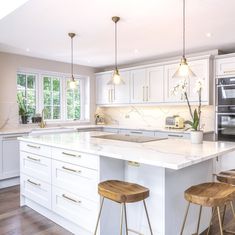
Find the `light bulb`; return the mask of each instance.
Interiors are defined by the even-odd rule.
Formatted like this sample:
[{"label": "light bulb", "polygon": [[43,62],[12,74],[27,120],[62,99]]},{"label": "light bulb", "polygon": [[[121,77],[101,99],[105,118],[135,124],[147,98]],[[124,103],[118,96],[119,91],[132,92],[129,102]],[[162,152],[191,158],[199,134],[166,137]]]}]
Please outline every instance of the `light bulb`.
[{"label": "light bulb", "polygon": [[76,89],[77,85],[77,84],[76,80],[71,80],[69,83],[69,89],[73,89],[72,90]]},{"label": "light bulb", "polygon": [[108,83],[108,85],[116,85],[125,84],[125,83],[122,79],[119,73],[118,69],[115,69],[113,75],[111,79]]}]

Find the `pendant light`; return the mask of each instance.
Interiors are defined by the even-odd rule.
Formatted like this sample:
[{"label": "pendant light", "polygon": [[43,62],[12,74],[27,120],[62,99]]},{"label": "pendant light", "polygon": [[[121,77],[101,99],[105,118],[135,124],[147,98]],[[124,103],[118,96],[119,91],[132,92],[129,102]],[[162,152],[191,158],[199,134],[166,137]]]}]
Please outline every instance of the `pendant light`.
[{"label": "pendant light", "polygon": [[120,19],[121,18],[117,16],[113,16],[115,17],[112,17],[112,20],[115,24],[115,68],[111,79],[108,83],[108,85],[116,85],[125,84],[125,83],[121,77],[118,69],[117,62],[117,24]]},{"label": "pendant light", "polygon": [[69,82],[69,88],[71,89],[75,89],[77,86],[78,85],[77,82],[74,77],[74,71],[73,56],[73,38],[77,35],[74,33],[68,33],[68,34],[71,39],[71,80]]},{"label": "pendant light", "polygon": [[186,13],[185,6],[185,0],[183,0],[183,51],[182,56],[179,67],[173,76],[173,78],[177,78],[184,79],[192,77],[196,77],[195,73],[193,72],[187,62],[187,60],[185,56],[185,30],[186,26],[185,21],[186,16],[185,11]]}]

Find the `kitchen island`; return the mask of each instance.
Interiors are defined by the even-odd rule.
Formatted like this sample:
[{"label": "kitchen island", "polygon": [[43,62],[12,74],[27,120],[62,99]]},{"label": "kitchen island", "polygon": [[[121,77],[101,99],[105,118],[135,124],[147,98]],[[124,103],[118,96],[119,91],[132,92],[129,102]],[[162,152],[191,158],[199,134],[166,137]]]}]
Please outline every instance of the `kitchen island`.
[{"label": "kitchen island", "polygon": [[[100,181],[111,179],[119,179],[142,184],[150,189],[150,197],[147,201],[154,234],[159,235],[174,235],[179,234],[184,214],[186,203],[184,199],[184,190],[192,185],[213,180],[212,174],[219,169],[217,160],[225,158],[229,161],[230,169],[235,166],[232,155],[227,156],[227,154],[235,151],[235,143],[223,142],[205,142],[201,145],[192,145],[189,140],[177,139],[161,139],[143,143],[139,143],[98,138],[98,136],[112,133],[96,132],[76,132],[68,133],[24,137],[20,138],[21,164],[21,205],[27,205],[47,217],[76,234],[81,235],[93,235],[94,228],[99,207],[99,196],[97,192],[97,186]],[[100,224],[100,235],[118,234],[120,207],[113,202],[105,202],[104,211]],[[145,235],[149,234],[147,223],[141,203],[128,205],[127,210],[129,228],[140,232]],[[198,211],[199,208],[193,207],[192,208],[184,234],[192,234],[196,228]],[[210,210],[205,208],[202,218],[200,232],[208,227]],[[130,235],[137,234],[130,231]]]}]

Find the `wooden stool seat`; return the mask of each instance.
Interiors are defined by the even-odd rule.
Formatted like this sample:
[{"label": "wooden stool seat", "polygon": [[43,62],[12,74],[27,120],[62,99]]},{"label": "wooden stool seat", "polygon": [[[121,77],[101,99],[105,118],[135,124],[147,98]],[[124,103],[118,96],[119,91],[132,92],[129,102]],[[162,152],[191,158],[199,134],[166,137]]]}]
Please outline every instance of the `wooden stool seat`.
[{"label": "wooden stool seat", "polygon": [[218,181],[229,184],[234,185],[235,185],[235,169],[232,169],[232,170],[220,172],[218,175],[216,175]]},{"label": "wooden stool seat", "polygon": [[131,183],[115,180],[107,180],[109,181],[101,182],[98,186],[98,193],[103,197],[119,203],[128,203],[141,201],[149,197],[149,189],[137,184]]},{"label": "wooden stool seat", "polygon": [[212,182],[210,183],[205,183],[197,185],[191,187],[185,191],[185,198],[188,202],[208,207],[213,207],[221,205],[223,205],[227,202],[232,200],[232,199],[235,195],[235,187],[232,186],[228,184]]}]

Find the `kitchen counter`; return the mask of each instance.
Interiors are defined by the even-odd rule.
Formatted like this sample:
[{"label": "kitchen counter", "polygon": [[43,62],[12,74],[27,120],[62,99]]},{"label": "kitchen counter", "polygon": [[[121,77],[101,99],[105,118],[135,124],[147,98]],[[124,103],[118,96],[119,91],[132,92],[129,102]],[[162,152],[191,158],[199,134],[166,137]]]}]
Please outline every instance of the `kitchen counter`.
[{"label": "kitchen counter", "polygon": [[[227,170],[235,166],[234,154],[235,150],[235,143],[225,142],[208,142],[204,141],[202,145],[191,144],[189,140],[179,139],[167,139],[144,143],[138,143],[96,138],[92,136],[107,135],[113,134],[97,131],[90,132],[78,132],[20,137],[21,165],[21,205],[27,205],[75,234],[92,235],[97,217],[100,203],[97,186],[100,181],[111,179],[121,180],[138,183],[150,189],[150,196],[147,201],[148,208],[154,234],[167,235],[179,234],[187,202],[184,198],[184,191],[190,186],[213,180],[213,174],[221,170]],[[107,200],[104,204],[104,212],[101,217],[100,234],[104,235],[117,233],[119,226],[120,206]],[[142,205],[134,203],[128,206],[128,224],[130,228],[145,234],[149,234]],[[197,225],[198,208],[192,206],[185,230],[185,234],[191,234]],[[207,228],[211,214],[210,208],[204,208],[199,233]],[[114,219],[110,219],[110,210],[112,214]],[[84,203],[82,207],[77,201]],[[223,163],[228,160],[228,165]]]},{"label": "kitchen counter", "polygon": [[172,169],[179,169],[193,165],[197,163],[205,161],[220,155],[235,151],[235,143],[227,142],[210,142],[204,141],[203,144],[191,144],[189,140],[175,139],[168,139],[144,143],[132,143],[128,142],[94,138],[91,136],[103,135],[105,132],[77,132],[73,133],[53,134],[37,136],[30,136],[19,138],[22,140],[56,147],[85,152],[128,161],[132,161],[150,165]]}]

